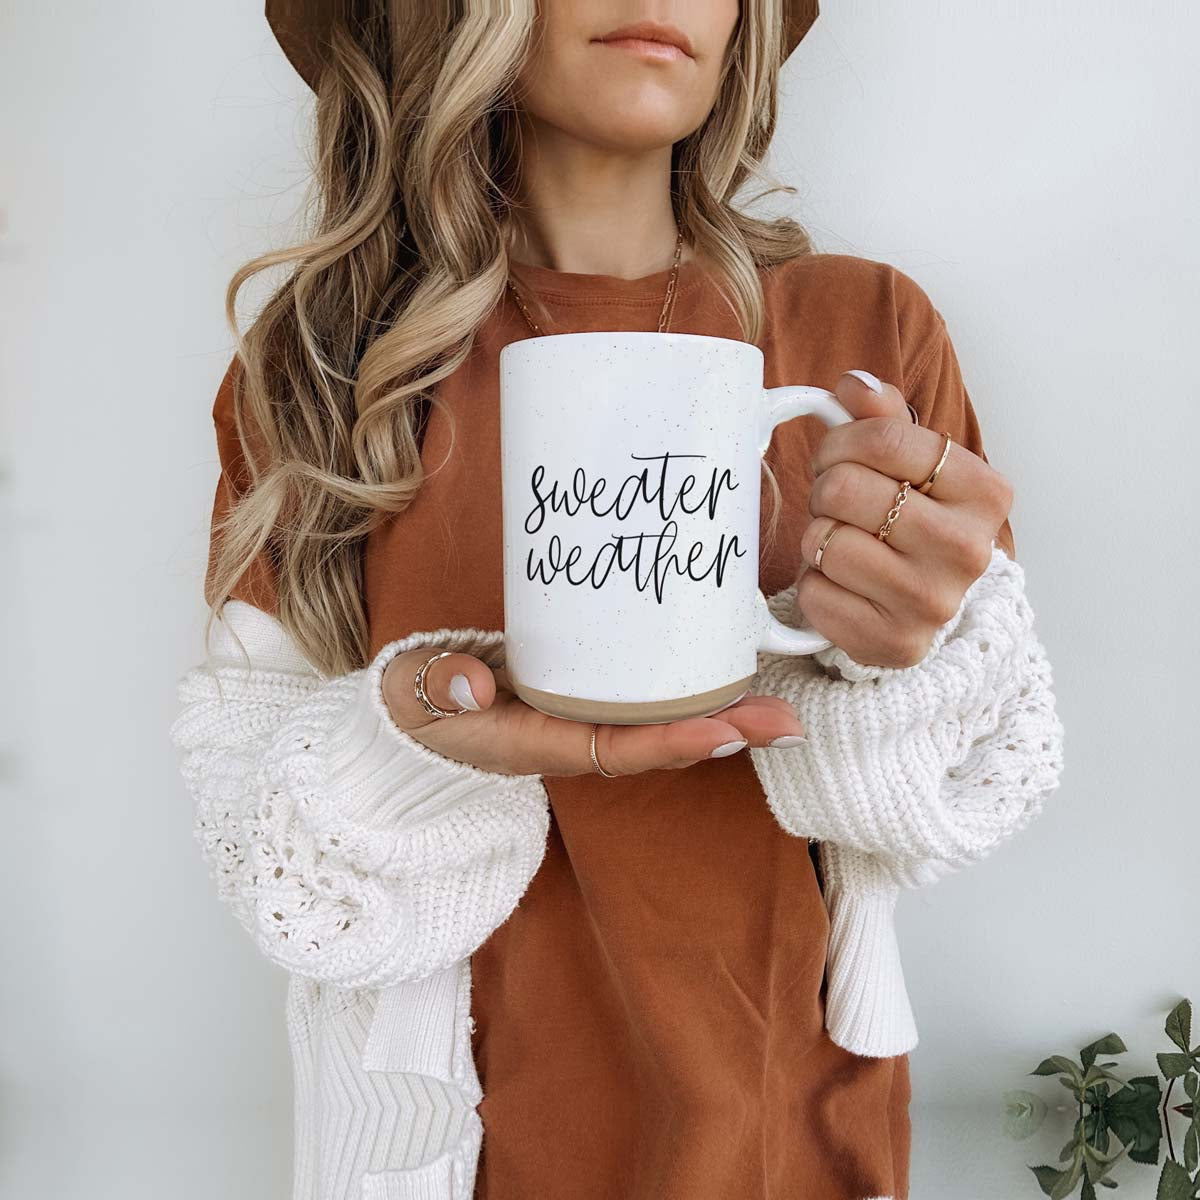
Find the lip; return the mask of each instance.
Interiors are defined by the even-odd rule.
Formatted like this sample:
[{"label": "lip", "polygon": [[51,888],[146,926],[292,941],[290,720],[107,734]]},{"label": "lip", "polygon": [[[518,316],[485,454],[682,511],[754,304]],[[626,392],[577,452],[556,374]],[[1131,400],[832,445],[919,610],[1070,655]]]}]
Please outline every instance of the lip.
[{"label": "lip", "polygon": [[605,44],[615,43],[624,48],[639,49],[654,53],[654,44],[664,47],[673,47],[689,58],[693,57],[693,50],[690,40],[684,32],[674,25],[650,21],[641,21],[615,29],[592,40]]}]

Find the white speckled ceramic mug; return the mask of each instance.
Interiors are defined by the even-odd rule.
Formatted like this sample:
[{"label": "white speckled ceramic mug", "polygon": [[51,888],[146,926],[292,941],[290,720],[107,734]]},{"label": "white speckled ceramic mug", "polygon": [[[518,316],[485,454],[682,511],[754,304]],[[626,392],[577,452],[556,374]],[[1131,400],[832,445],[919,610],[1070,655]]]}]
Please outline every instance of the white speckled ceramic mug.
[{"label": "white speckled ceramic mug", "polygon": [[549,714],[584,722],[643,725],[714,713],[746,694],[756,672],[758,650],[807,655],[831,644],[813,629],[789,627],[773,619],[758,585],[761,461],[778,423],[810,413],[832,426],[852,419],[830,391],[812,386],[764,387],[764,357],[758,346],[739,340],[683,333],[593,332],[531,337],[504,346],[499,355],[503,515],[506,666],[515,691],[526,703]]}]

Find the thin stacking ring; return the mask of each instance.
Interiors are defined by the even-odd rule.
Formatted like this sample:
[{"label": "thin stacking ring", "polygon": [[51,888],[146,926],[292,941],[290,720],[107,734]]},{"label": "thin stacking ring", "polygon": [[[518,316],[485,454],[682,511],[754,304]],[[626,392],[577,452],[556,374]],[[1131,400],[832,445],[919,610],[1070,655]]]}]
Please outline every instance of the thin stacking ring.
[{"label": "thin stacking ring", "polygon": [[591,730],[590,745],[590,757],[598,772],[602,775],[609,778],[613,778],[617,777],[615,774],[605,771],[599,762],[596,751],[596,737],[599,723],[594,723]]},{"label": "thin stacking ring", "polygon": [[415,694],[428,714],[441,718],[457,715],[469,711],[465,708],[454,710],[445,710],[437,706],[430,700],[425,691],[424,682],[427,670],[433,662],[452,653],[451,651],[443,651],[433,655],[423,663],[416,673],[414,684]]},{"label": "thin stacking ring", "polygon": [[931,474],[917,489],[922,494],[929,494],[937,478],[947,459],[951,443],[951,436],[948,432],[942,431],[944,439],[941,455]]},{"label": "thin stacking ring", "polygon": [[827,546],[835,533],[845,522],[835,520],[829,529],[823,537],[815,553],[813,566],[817,569],[821,570],[822,559]]}]

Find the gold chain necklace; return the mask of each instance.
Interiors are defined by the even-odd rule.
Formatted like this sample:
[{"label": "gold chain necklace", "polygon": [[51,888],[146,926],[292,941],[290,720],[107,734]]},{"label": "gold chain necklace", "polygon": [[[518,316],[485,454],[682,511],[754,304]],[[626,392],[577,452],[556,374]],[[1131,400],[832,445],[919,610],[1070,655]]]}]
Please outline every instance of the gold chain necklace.
[{"label": "gold chain necklace", "polygon": [[[665,297],[656,332],[662,333],[666,330],[671,317],[679,270],[683,240],[683,227],[677,224],[677,236],[674,257],[670,275],[668,279]],[[510,274],[507,284],[524,318],[535,336],[541,336],[543,332],[530,313]]]}]

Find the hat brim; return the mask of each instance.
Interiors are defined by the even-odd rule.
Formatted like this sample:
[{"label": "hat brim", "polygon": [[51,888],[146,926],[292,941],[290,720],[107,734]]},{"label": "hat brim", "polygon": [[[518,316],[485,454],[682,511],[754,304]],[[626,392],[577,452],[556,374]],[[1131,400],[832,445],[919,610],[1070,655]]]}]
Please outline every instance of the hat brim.
[{"label": "hat brim", "polygon": [[793,52],[811,28],[819,14],[818,0],[785,0],[784,7],[785,43],[786,49],[785,58]]},{"label": "hat brim", "polygon": [[326,40],[333,5],[327,0],[265,0],[265,13],[268,24],[289,62],[315,93],[317,89],[324,56],[321,49]]},{"label": "hat brim", "polygon": [[[312,89],[316,92],[324,56],[323,50],[334,5],[331,0],[265,0],[265,15],[272,32],[292,66]],[[790,55],[813,25],[819,13],[818,0],[783,0],[786,56]]]}]

